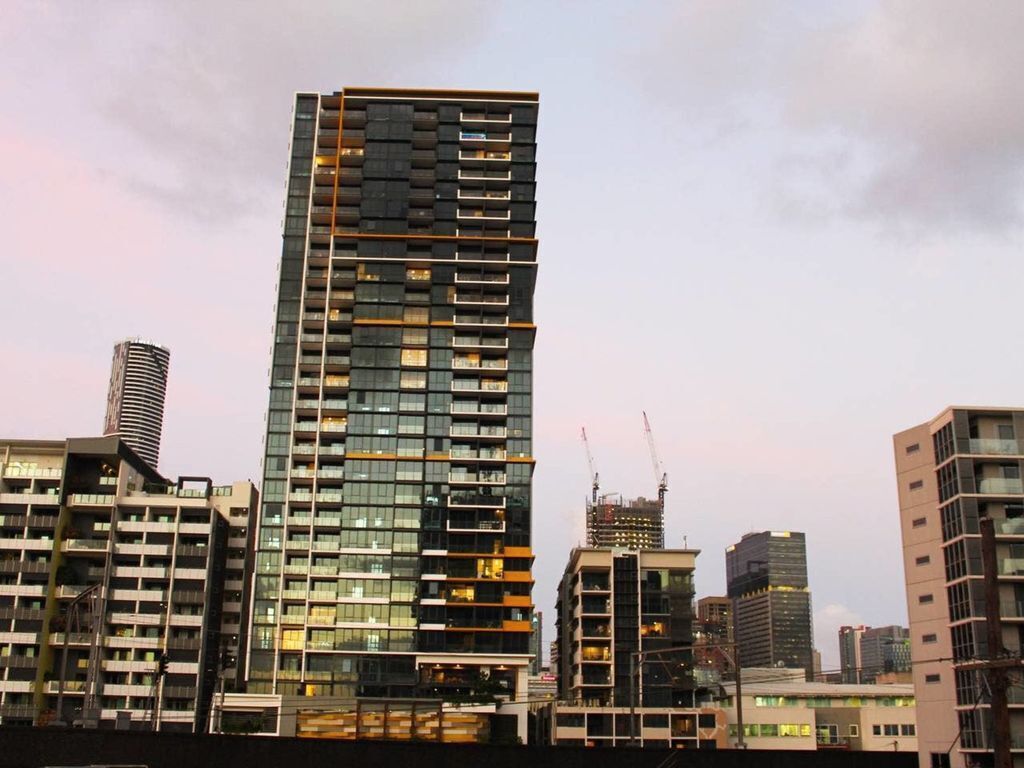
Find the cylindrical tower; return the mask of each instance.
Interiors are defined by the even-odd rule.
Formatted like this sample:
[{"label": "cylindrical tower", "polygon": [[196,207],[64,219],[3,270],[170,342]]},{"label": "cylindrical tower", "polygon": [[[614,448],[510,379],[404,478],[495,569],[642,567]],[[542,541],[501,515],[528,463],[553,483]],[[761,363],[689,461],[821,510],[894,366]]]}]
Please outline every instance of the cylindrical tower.
[{"label": "cylindrical tower", "polygon": [[155,469],[158,463],[170,353],[166,347],[139,339],[128,339],[116,344],[114,351],[104,429],[104,435],[119,435],[135,452]]}]

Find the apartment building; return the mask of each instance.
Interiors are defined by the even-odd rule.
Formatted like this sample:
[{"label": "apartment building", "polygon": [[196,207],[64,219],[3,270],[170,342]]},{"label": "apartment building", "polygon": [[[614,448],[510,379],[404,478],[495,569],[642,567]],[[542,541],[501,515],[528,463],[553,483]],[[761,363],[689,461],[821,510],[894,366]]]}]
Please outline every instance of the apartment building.
[{"label": "apartment building", "polygon": [[[913,677],[919,711],[920,764],[923,768],[942,764],[954,742],[963,760],[986,764],[992,761],[992,718],[984,673],[966,667],[970,660],[988,658],[987,622],[993,619],[986,612],[979,521],[986,516],[994,521],[1002,646],[1011,656],[1020,657],[1024,640],[1024,489],[1020,475],[1024,454],[1018,437],[1024,434],[1024,410],[998,407],[948,407],[931,420],[893,436],[910,628]],[[1011,678],[1009,713],[1015,766],[1024,763],[1024,722],[1024,688],[1017,675]]]},{"label": "apartment building", "polygon": [[55,720],[95,727],[151,728],[155,730],[202,731],[209,725],[215,687],[223,676],[226,687],[233,687],[247,650],[245,584],[252,566],[251,540],[258,495],[250,482],[218,487],[203,477],[167,481],[117,437],[44,441],[0,441],[0,617],[7,631],[0,633],[3,679],[0,683],[0,716],[5,724],[46,724]]},{"label": "apartment building", "polygon": [[735,669],[735,652],[732,619],[732,600],[726,596],[707,596],[697,601],[697,618],[694,635],[694,661],[695,679],[700,685],[707,686],[717,684],[725,674],[731,676]]},{"label": "apartment building", "polygon": [[559,678],[559,700],[584,706],[653,707],[694,706],[694,691],[691,647],[693,640],[693,573],[698,550],[638,550],[574,548],[558,588],[556,608],[557,663],[552,665]]},{"label": "apartment building", "polygon": [[733,602],[733,619],[734,635],[741,651],[744,666],[764,667],[775,666],[804,669],[808,680],[814,676],[811,613],[811,596],[808,582],[805,535],[799,532],[783,531],[766,531],[745,534],[740,541],[726,549],[727,591]]},{"label": "apartment building", "polygon": [[533,293],[536,273],[535,196],[537,93],[347,88],[330,94],[299,93],[295,100],[269,400],[262,507],[260,511],[248,690],[254,694],[317,697],[459,697],[481,684],[502,686],[506,698],[525,697],[532,613],[531,538]]},{"label": "apartment building", "polygon": [[135,452],[155,469],[158,465],[170,355],[166,347],[140,339],[127,339],[115,345],[113,356],[103,432],[105,436],[119,435]]}]

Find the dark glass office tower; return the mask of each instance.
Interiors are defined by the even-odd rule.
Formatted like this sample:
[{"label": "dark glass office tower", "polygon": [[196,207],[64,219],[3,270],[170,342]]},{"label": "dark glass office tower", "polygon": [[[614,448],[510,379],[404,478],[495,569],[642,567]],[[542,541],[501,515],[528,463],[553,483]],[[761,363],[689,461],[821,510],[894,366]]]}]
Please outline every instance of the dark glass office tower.
[{"label": "dark glass office tower", "polygon": [[296,96],[272,369],[248,682],[248,692],[356,697],[461,696],[482,690],[525,699],[532,608],[531,539],[533,293],[536,273],[535,194],[537,94],[349,88],[335,93]]},{"label": "dark glass office tower", "polygon": [[747,667],[779,666],[804,669],[809,680],[813,675],[813,648],[811,614],[811,599],[807,575],[805,534],[781,530],[745,534],[740,542],[726,549],[728,595],[733,601],[734,635],[740,650],[743,665]]}]

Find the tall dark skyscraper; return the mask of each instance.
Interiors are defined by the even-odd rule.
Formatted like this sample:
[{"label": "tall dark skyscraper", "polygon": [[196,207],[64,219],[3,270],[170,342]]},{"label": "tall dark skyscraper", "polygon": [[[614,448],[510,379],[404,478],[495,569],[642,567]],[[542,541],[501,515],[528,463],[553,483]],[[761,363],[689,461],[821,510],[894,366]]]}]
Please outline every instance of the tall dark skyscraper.
[{"label": "tall dark skyscraper", "polygon": [[734,636],[739,646],[743,667],[780,666],[805,669],[809,680],[813,674],[813,648],[811,614],[811,599],[807,575],[805,534],[780,530],[745,534],[740,542],[726,549],[728,595],[733,601]]},{"label": "tall dark skyscraper", "polygon": [[120,436],[131,448],[153,468],[157,468],[160,448],[170,353],[167,348],[142,339],[126,339],[115,346],[111,372],[103,434]]},{"label": "tall dark skyscraper", "polygon": [[525,699],[532,608],[531,539],[533,293],[536,273],[535,204],[535,135],[539,97],[533,93],[348,88],[331,94],[298,93],[295,104],[269,402],[262,505],[259,525],[248,690],[253,693],[398,697],[467,695],[486,680],[488,689]]}]

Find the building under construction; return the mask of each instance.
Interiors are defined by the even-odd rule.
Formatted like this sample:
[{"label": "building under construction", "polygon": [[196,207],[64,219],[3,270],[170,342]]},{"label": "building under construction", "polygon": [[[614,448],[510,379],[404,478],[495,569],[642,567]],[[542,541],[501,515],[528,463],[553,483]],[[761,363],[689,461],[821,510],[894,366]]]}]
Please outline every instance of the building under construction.
[{"label": "building under construction", "polygon": [[587,546],[593,548],[624,548],[632,550],[665,549],[664,522],[665,494],[668,489],[668,477],[658,458],[653,436],[646,413],[643,413],[644,434],[647,440],[658,489],[658,499],[650,500],[640,497],[634,500],[624,500],[619,493],[599,495],[600,480],[594,464],[585,428],[581,430],[581,438],[585,448],[591,482],[592,495],[587,504],[586,526],[587,534]]},{"label": "building under construction", "polygon": [[601,496],[597,501],[587,501],[587,546],[598,548],[626,548],[631,550],[650,549],[663,549],[665,545],[663,505],[657,500],[649,500],[642,497],[632,500],[626,500],[617,495]]}]

